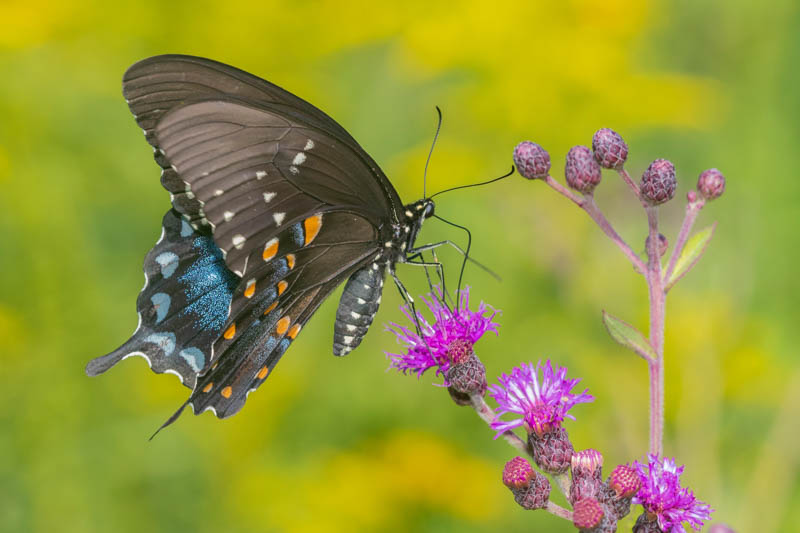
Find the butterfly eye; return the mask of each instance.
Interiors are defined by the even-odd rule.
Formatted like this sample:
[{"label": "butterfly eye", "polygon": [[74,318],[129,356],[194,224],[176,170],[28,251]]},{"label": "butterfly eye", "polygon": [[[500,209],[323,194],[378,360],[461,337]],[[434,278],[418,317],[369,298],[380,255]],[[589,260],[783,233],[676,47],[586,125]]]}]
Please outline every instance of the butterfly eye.
[{"label": "butterfly eye", "polygon": [[428,218],[434,215],[435,207],[434,202],[430,201],[425,205],[424,212],[424,218]]}]

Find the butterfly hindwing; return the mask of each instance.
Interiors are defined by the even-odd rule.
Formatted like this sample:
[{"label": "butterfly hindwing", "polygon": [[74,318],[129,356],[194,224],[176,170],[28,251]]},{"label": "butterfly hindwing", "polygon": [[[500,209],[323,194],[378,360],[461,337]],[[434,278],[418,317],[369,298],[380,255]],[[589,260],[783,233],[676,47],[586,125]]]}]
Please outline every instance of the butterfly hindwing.
[{"label": "butterfly hindwing", "polygon": [[137,300],[137,310],[139,314],[139,325],[130,339],[117,350],[91,361],[87,366],[87,374],[96,375],[103,372],[121,360],[132,355],[144,356],[156,373],[168,372],[177,375],[187,387],[193,388],[198,374],[202,372],[210,360],[212,343],[218,338],[227,320],[231,298],[240,280],[227,269],[220,251],[210,237],[198,233],[174,211],[170,209],[164,217],[162,237],[145,258],[144,267],[146,282]]}]

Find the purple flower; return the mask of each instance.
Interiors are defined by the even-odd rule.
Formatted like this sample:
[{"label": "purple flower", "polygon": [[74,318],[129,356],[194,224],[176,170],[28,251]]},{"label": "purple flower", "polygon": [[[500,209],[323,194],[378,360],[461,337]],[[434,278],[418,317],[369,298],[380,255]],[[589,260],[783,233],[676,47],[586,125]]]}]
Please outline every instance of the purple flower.
[{"label": "purple flower", "polygon": [[692,528],[699,531],[703,525],[703,521],[710,520],[710,513],[714,511],[710,506],[696,499],[692,491],[680,486],[680,476],[684,470],[683,466],[677,468],[674,459],[665,458],[660,459],[655,455],[651,454],[647,456],[649,460],[647,466],[635,460],[634,465],[642,482],[642,486],[632,500],[634,504],[641,504],[648,513],[656,516],[659,528],[666,533],[686,533],[682,522],[689,522]]},{"label": "purple flower", "polygon": [[[422,332],[422,337],[417,333],[414,320],[407,305],[400,308],[412,324],[410,328],[392,322],[386,328],[397,336],[398,342],[405,345],[403,353],[386,353],[391,361],[390,367],[405,373],[414,372],[419,377],[429,368],[438,367],[435,373],[445,375],[453,361],[452,356],[462,356],[466,348],[470,353],[473,345],[489,330],[498,335],[498,323],[492,321],[498,313],[481,301],[476,311],[469,310],[469,286],[461,291],[459,309],[451,309],[441,302],[441,296],[431,293],[421,298],[433,315],[434,323],[429,323],[418,311],[417,316]],[[452,346],[454,353],[449,354]]]},{"label": "purple flower", "polygon": [[[577,379],[565,379],[567,367],[556,367],[555,372],[549,359],[544,366],[540,362],[534,367],[532,363],[522,365],[513,369],[511,375],[502,374],[499,379],[501,385],[489,386],[490,394],[499,405],[495,419],[490,426],[498,432],[495,438],[507,430],[522,426],[530,433],[543,434],[560,427],[561,422],[566,418],[575,419],[567,413],[575,404],[593,401],[593,397],[587,394],[588,389],[579,394],[574,394],[569,391],[581,380]],[[516,413],[523,417],[509,421],[498,420],[504,413]],[[541,382],[538,376],[541,370]]]}]

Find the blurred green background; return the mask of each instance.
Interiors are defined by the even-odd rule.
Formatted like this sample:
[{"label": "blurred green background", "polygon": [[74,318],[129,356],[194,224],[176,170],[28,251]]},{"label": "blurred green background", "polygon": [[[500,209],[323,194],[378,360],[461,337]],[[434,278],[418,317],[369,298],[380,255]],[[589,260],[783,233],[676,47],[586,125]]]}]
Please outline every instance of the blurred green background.
[{"label": "blurred green background", "polygon": [[[158,237],[169,195],[159,186],[159,171],[120,93],[120,78],[129,64],[151,55],[176,51],[215,58],[269,79],[318,105],[340,121],[379,162],[407,202],[421,196],[423,163],[435,128],[434,104],[444,110],[444,125],[428,176],[430,190],[487,179],[507,172],[515,143],[530,138],[549,148],[558,178],[569,146],[589,143],[594,129],[606,126],[620,131],[631,147],[629,170],[637,176],[654,157],[669,157],[679,170],[679,195],[662,210],[664,234],[675,240],[687,192],[702,169],[718,166],[729,178],[726,194],[703,210],[697,228],[719,221],[716,236],[700,265],[669,295],[667,320],[667,453],[687,465],[684,481],[717,510],[713,517],[744,531],[795,531],[800,518],[797,411],[800,407],[798,232],[800,113],[800,9],[795,1],[710,1],[410,2],[375,7],[337,2],[136,2],[115,7],[103,2],[0,1],[0,530],[9,532],[260,531],[572,531],[571,526],[545,512],[524,512],[498,478],[513,450],[493,436],[471,410],[455,407],[430,376],[419,380],[389,372],[383,352],[397,346],[381,324],[400,319],[397,291],[387,290],[378,320],[360,349],[342,360],[330,355],[335,297],[324,305],[265,386],[231,419],[187,415],[150,443],[147,438],[189,394],[172,375],[154,376],[140,357],[128,360],[99,379],[84,376],[85,362],[120,345],[136,327],[135,299],[142,285],[141,260]],[[519,362],[549,357],[582,379],[597,401],[577,407],[568,428],[577,448],[595,447],[604,453],[607,467],[641,457],[647,446],[647,377],[644,363],[609,340],[599,319],[602,308],[646,328],[646,287],[618,251],[579,210],[541,184],[515,178],[479,190],[461,191],[439,197],[438,213],[473,229],[475,257],[501,273],[502,284],[469,266],[466,274],[474,296],[502,309],[502,332],[477,346],[491,379]],[[620,181],[608,173],[597,194],[599,204],[634,248],[642,250],[647,220]],[[426,224],[422,240],[464,237],[433,221]],[[416,293],[426,288],[420,273],[400,268]],[[442,252],[443,261],[457,265],[458,256]]]}]

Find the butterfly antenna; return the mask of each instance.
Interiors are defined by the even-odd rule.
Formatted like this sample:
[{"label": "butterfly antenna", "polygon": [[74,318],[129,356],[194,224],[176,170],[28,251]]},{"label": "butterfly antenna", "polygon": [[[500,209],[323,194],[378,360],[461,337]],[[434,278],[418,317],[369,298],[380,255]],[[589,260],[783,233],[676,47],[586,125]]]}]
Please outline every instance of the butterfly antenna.
[{"label": "butterfly antenna", "polygon": [[460,310],[462,280],[467,260],[470,259],[469,254],[471,247],[472,238],[471,233],[468,228],[459,225],[449,221],[439,216],[434,214],[434,217],[451,226],[464,230],[467,234],[468,240],[459,275],[456,296],[456,310]]},{"label": "butterfly antenna", "polygon": [[512,166],[510,172],[502,176],[486,181],[478,183],[466,185],[458,186],[440,191],[434,194],[429,198],[431,198],[444,193],[460,189],[473,187],[485,185],[504,179],[514,174],[515,169],[513,165]]},{"label": "butterfly antenna", "polygon": [[426,198],[426,179],[428,167],[432,156],[432,153],[436,144],[441,128],[443,119],[441,109],[437,106],[435,106],[438,116],[438,121],[436,130],[432,144],[428,154],[424,169],[423,180],[423,198]]}]

